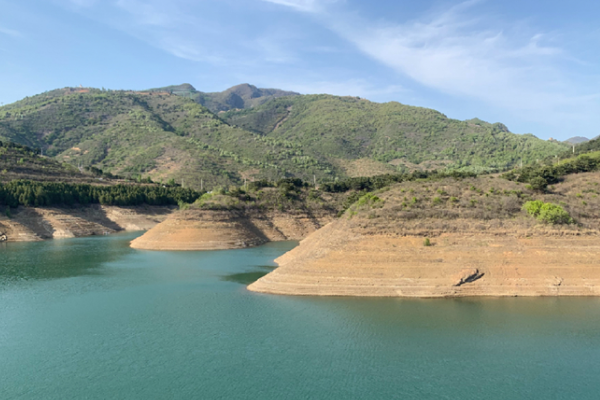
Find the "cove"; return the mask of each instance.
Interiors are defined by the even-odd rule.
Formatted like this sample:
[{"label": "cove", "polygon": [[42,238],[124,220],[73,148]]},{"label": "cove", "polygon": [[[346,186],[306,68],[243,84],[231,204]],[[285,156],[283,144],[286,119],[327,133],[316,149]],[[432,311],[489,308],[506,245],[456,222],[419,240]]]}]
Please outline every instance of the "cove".
[{"label": "cove", "polygon": [[0,399],[449,399],[597,399],[600,388],[600,298],[509,298],[412,300],[402,299],[288,297],[251,293],[245,286],[275,267],[272,260],[296,246],[295,242],[270,243],[257,248],[225,251],[191,252],[153,252],[130,249],[128,243],[139,234],[126,234],[110,236],[0,245]]}]

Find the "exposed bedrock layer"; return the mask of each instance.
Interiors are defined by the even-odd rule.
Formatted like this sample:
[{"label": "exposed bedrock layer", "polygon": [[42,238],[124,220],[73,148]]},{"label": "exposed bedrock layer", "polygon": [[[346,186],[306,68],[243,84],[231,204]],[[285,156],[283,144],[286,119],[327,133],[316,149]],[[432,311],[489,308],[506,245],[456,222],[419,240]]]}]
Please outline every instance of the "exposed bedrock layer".
[{"label": "exposed bedrock layer", "polygon": [[67,238],[87,236],[109,234],[121,231],[131,231],[148,230],[163,220],[173,211],[172,207],[147,206],[131,207],[103,206],[96,205],[91,206],[72,208],[47,207],[41,208],[20,208],[11,210],[11,218],[4,216],[0,217],[0,234],[6,235],[8,241],[37,241],[56,238]]},{"label": "exposed bedrock layer", "polygon": [[249,286],[252,291],[276,294],[297,295],[412,297],[511,296],[600,296],[600,239],[597,235],[535,236],[528,237],[511,232],[449,233],[431,239],[431,246],[425,246],[423,236],[383,236],[362,234],[347,221],[341,220],[330,224],[301,242],[299,246],[276,260],[280,267]]},{"label": "exposed bedrock layer", "polygon": [[187,210],[174,213],[164,221],[131,243],[132,248],[151,250],[211,250],[245,248],[259,245],[269,241],[300,240],[332,220],[334,216],[327,213],[314,214],[306,211],[295,211],[283,212],[193,210]]}]

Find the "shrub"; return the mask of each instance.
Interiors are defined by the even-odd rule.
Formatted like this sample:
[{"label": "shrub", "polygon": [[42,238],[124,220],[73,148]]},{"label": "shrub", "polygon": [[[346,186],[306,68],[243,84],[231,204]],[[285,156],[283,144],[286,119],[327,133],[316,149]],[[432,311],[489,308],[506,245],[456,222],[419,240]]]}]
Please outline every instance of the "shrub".
[{"label": "shrub", "polygon": [[424,242],[424,246],[427,247],[431,246],[431,243],[429,238],[425,238]]},{"label": "shrub", "polygon": [[530,186],[532,190],[540,192],[544,192],[546,191],[548,186],[548,182],[542,177],[537,176],[539,177],[535,177],[530,180]]},{"label": "shrub", "polygon": [[381,199],[372,193],[365,193],[356,203],[357,207],[366,206],[364,205],[372,206],[382,201]]},{"label": "shrub", "polygon": [[432,202],[434,205],[438,205],[442,203],[442,201],[440,197],[434,197],[432,201]]},{"label": "shrub", "polygon": [[551,203],[546,203],[538,200],[526,202],[523,207],[526,212],[530,215],[545,223],[552,224],[571,224],[575,222],[568,213],[559,205]]}]

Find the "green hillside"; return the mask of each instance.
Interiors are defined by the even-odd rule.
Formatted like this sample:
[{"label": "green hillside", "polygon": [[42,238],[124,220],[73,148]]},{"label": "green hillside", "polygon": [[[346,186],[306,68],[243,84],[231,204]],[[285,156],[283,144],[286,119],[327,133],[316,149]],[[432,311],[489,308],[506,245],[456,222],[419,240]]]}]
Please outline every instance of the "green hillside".
[{"label": "green hillside", "polygon": [[89,182],[94,181],[96,177],[91,173],[83,173],[77,168],[69,164],[61,163],[52,158],[40,156],[39,149],[34,149],[24,146],[8,142],[0,142],[0,182],[7,182],[19,179],[32,179],[38,181],[79,182]]},{"label": "green hillside", "polygon": [[64,89],[43,94],[0,108],[0,140],[6,140],[42,149],[46,155],[55,157],[62,162],[85,166],[91,165],[114,174],[132,177],[149,176],[156,182],[172,179],[189,186],[200,187],[203,183],[210,187],[242,182],[244,178],[267,178],[275,180],[284,177],[286,173],[307,178],[315,175],[321,179],[330,179],[336,174],[332,166],[307,156],[296,143],[269,138],[228,125],[204,107],[190,99],[175,95],[113,91]]},{"label": "green hillside", "polygon": [[564,144],[543,141],[531,135],[514,135],[503,124],[490,124],[476,119],[468,121],[453,120],[434,110],[393,103],[378,104],[355,98],[324,95],[290,96],[273,99],[262,105],[215,115],[183,91],[194,89],[185,85],[143,92],[115,91],[81,88],[60,89],[34,96],[0,108],[0,140],[14,142],[41,149],[46,156],[77,167],[92,167],[131,179],[150,178],[156,182],[174,181],[187,187],[210,189],[217,186],[238,185],[245,180],[297,177],[309,181],[325,182],[355,176],[365,176],[418,170],[451,168],[472,171],[504,169],[520,162],[527,163],[559,154],[569,148]]},{"label": "green hillside", "polygon": [[528,163],[563,151],[567,145],[543,141],[531,135],[518,135],[510,133],[502,123],[490,124],[477,119],[462,121],[450,119],[435,110],[409,106],[394,102],[379,104],[356,98],[325,95],[308,95],[274,100],[256,108],[225,113],[221,116],[228,122],[269,137],[298,141],[304,150],[312,154],[317,159],[334,163],[336,159],[352,159],[369,158],[384,163],[391,163],[409,168],[416,164],[434,160],[455,167],[483,167],[503,169],[521,162]]},{"label": "green hillside", "polygon": [[183,84],[149,90],[152,92],[163,92],[189,98],[208,108],[212,113],[217,113],[234,109],[243,109],[255,107],[277,98],[292,96],[298,96],[298,93],[276,89],[261,89],[249,84],[244,84],[238,85],[221,92],[216,92],[208,93],[197,91],[191,84]]}]

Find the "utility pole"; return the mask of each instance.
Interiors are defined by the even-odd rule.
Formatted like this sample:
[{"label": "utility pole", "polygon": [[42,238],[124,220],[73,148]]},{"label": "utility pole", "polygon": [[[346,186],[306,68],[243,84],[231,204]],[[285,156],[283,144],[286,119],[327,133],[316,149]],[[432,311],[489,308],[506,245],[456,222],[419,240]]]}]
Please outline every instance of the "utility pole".
[{"label": "utility pole", "polygon": [[313,175],[313,178],[315,189],[317,185],[316,182],[316,175]]},{"label": "utility pole", "polygon": [[573,145],[573,154],[575,154],[575,145]]},{"label": "utility pole", "polygon": [[203,179],[201,179],[201,191],[203,191]]}]

